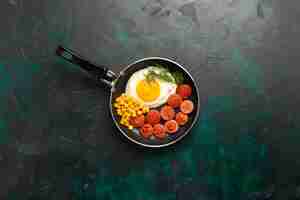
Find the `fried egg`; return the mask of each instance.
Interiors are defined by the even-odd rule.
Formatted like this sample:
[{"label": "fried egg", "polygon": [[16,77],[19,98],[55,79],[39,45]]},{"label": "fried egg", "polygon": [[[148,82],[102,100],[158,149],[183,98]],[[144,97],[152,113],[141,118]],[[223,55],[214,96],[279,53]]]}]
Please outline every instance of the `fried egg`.
[{"label": "fried egg", "polygon": [[[167,102],[168,97],[172,94],[176,93],[176,90],[177,86],[174,82],[176,81],[169,82],[156,78],[155,79],[150,81],[146,79],[146,75],[148,74],[150,70],[154,70],[158,73],[161,69],[154,67],[149,67],[138,71],[133,74],[132,75],[128,81],[126,87],[126,94],[133,97],[134,98],[141,103],[150,108],[154,108],[158,107]],[[173,78],[171,75],[170,76]]]}]

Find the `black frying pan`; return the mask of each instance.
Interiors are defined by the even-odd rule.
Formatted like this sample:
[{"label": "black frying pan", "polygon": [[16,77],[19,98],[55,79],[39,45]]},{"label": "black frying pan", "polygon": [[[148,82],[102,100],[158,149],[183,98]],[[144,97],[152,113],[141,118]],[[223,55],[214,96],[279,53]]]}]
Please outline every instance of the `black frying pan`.
[{"label": "black frying pan", "polygon": [[[156,57],[150,57],[141,59],[130,64],[126,67],[117,75],[105,67],[104,66],[96,65],[88,61],[69,49],[59,46],[56,51],[57,55],[62,57],[66,60],[70,62],[79,66],[86,71],[91,75],[95,77],[96,80],[102,82],[110,87],[111,91],[109,108],[110,108],[111,115],[115,124],[122,134],[128,139],[136,144],[146,147],[150,147],[155,148],[168,146],[177,142],[187,135],[195,123],[198,117],[200,105],[198,89],[194,80],[189,72],[182,66],[176,62],[166,58]],[[113,105],[115,98],[121,95],[125,91],[126,83],[133,73],[146,67],[155,65],[159,64],[167,68],[171,71],[180,71],[184,76],[184,82],[192,86],[192,90],[193,90],[191,99],[194,103],[195,108],[193,112],[189,115],[189,120],[186,125],[180,127],[176,134],[171,135],[166,138],[162,140],[156,139],[146,139],[139,135],[133,132],[119,124],[120,119],[112,105]]]}]

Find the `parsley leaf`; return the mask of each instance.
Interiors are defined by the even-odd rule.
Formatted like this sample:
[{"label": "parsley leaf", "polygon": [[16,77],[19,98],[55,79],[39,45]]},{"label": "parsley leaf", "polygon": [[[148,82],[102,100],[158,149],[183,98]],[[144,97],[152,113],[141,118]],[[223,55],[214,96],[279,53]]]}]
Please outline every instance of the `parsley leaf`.
[{"label": "parsley leaf", "polygon": [[184,80],[184,77],[182,72],[176,71],[177,72],[173,72],[172,75],[174,77],[176,84],[182,84]]},{"label": "parsley leaf", "polygon": [[156,67],[159,65],[155,65],[157,66],[149,70],[147,74],[146,75],[146,80],[149,81],[155,81],[153,80],[158,79],[168,82],[175,83],[175,80],[171,73],[168,70],[168,69],[161,67]]}]

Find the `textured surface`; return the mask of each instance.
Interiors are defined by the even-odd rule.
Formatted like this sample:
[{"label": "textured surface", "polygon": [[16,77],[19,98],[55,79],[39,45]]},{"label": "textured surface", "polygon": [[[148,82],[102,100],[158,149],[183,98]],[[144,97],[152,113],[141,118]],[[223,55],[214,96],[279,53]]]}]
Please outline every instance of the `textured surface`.
[{"label": "textured surface", "polygon": [[[1,0],[0,5],[1,27],[0,46],[0,199],[101,199],[166,200],[179,199],[237,200],[250,198],[258,192],[275,190],[274,199],[286,200],[300,198],[299,117],[299,63],[300,1],[260,0],[93,0],[86,1],[54,0],[49,1],[19,0]],[[109,66],[115,73],[134,60],[148,56],[159,56],[171,58],[184,65],[194,75],[200,90],[202,111],[199,121],[188,138],[172,148],[151,152],[136,148],[123,139],[111,122],[107,105],[109,92],[89,79],[75,67],[55,57],[53,51],[58,44],[63,44],[78,51],[90,60]]]}]

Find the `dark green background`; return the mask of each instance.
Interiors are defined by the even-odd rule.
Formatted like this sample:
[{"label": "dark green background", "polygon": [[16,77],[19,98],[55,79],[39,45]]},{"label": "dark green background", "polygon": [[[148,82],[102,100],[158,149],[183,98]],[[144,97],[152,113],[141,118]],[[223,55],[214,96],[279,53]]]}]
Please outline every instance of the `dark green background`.
[{"label": "dark green background", "polygon": [[[175,199],[244,200],[257,192],[274,191],[274,199],[286,200],[300,198],[300,141],[299,106],[300,2],[295,0],[158,0],[50,0],[1,0],[0,5],[0,148],[0,199],[92,199],[171,200]],[[193,75],[198,84],[201,98],[201,115],[197,124],[188,137],[173,147],[157,151],[139,149],[122,138],[110,119],[108,107],[109,91],[91,80],[75,66],[71,65],[54,56],[54,50],[59,43],[79,52],[88,59],[107,66],[116,72],[137,59],[149,56],[168,57],[184,65]]]}]

